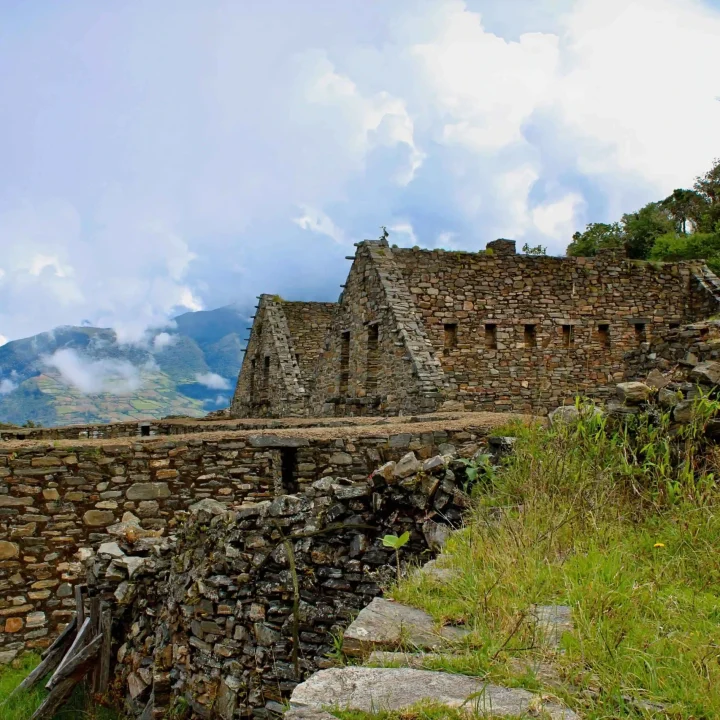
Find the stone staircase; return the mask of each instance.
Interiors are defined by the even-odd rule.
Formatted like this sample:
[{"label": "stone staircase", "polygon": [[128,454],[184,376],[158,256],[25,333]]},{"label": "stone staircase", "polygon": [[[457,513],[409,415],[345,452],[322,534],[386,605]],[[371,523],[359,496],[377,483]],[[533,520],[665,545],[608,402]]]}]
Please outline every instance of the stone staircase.
[{"label": "stone staircase", "polygon": [[[541,712],[553,720],[579,720],[579,716],[556,700],[523,689],[498,686],[478,677],[421,669],[428,659],[440,659],[460,649],[470,630],[460,627],[438,628],[431,616],[419,609],[377,597],[357,617],[344,633],[343,652],[364,664],[321,670],[296,687],[290,699],[290,708],[285,715],[286,720],[331,720],[335,717],[327,711],[334,708],[369,712],[402,711],[424,701],[464,710],[470,714],[483,717],[536,716]],[[549,649],[557,650],[562,632],[573,630],[570,607],[551,605],[533,607],[530,614],[535,621],[539,636]],[[437,582],[452,581],[452,570],[442,566],[442,556],[419,570],[432,575]]]}]

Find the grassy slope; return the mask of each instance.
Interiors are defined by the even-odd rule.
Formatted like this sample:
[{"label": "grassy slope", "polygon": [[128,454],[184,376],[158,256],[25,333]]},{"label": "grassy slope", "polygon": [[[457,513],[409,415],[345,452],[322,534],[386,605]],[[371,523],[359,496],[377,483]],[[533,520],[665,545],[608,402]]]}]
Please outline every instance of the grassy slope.
[{"label": "grassy slope", "polygon": [[[555,694],[587,719],[659,717],[670,718],[720,718],[720,520],[717,491],[713,488],[714,452],[702,468],[695,452],[683,456],[688,462],[679,469],[667,466],[667,428],[641,427],[636,440],[630,441],[593,420],[576,430],[515,429],[520,436],[516,454],[501,471],[489,479],[465,528],[452,537],[445,552],[447,564],[457,571],[457,580],[445,585],[417,573],[394,590],[395,599],[426,609],[441,623],[465,622],[473,631],[461,655],[426,661],[427,668],[482,676],[496,682]],[[525,615],[533,604],[563,603],[572,606],[575,631],[563,637],[561,654],[540,649]],[[401,713],[404,719],[441,717],[433,708]],[[654,715],[637,701],[661,703],[665,709]],[[362,713],[339,713],[346,720],[360,720]]]}]

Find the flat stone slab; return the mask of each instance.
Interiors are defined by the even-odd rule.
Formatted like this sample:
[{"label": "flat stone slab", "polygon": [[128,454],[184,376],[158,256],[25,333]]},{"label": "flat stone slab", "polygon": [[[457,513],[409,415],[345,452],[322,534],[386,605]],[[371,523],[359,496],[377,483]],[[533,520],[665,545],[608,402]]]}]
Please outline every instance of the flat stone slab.
[{"label": "flat stone slab", "polygon": [[541,696],[521,689],[511,689],[489,684],[479,678],[446,673],[404,668],[373,668],[350,666],[319,671],[296,687],[290,699],[291,708],[334,708],[376,712],[402,710],[424,701],[455,708],[467,708],[468,712],[479,714],[484,712],[493,717],[512,715],[534,715],[541,708],[554,720],[580,720],[575,713],[555,702],[543,702]]},{"label": "flat stone slab", "polygon": [[535,605],[532,610],[532,615],[535,620],[536,626],[541,632],[544,637],[546,644],[556,647],[560,645],[560,641],[564,632],[573,632],[574,628],[571,607],[562,605]]},{"label": "flat stone slab", "polygon": [[343,653],[353,656],[365,656],[375,650],[395,650],[404,646],[427,650],[434,650],[446,647],[450,643],[461,640],[470,632],[466,629],[453,627],[437,628],[435,622],[431,616],[422,610],[381,598],[376,598],[361,611],[355,620],[344,633]]}]

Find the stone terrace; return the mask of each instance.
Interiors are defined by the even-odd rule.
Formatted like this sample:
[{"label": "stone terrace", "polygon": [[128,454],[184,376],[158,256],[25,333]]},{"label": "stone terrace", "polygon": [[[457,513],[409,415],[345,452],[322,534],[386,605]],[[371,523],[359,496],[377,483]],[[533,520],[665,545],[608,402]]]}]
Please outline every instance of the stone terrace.
[{"label": "stone terrace", "polygon": [[[203,499],[213,499],[231,507],[297,492],[324,477],[341,476],[353,481],[364,479],[381,463],[399,459],[411,449],[420,459],[432,456],[443,443],[456,443],[471,451],[474,443],[511,420],[528,416],[486,413],[462,413],[407,419],[360,419],[338,426],[310,426],[314,421],[290,421],[270,431],[267,423],[258,431],[256,420],[244,426],[241,421],[172,423],[176,434],[161,436],[46,440],[35,437],[0,442],[0,661],[9,661],[25,648],[44,648],[73,613],[73,586],[84,579],[82,560],[95,549],[127,529],[127,522],[138,522],[139,534],[166,534],[176,523],[175,513]],[[207,432],[193,431],[200,426]]]}]

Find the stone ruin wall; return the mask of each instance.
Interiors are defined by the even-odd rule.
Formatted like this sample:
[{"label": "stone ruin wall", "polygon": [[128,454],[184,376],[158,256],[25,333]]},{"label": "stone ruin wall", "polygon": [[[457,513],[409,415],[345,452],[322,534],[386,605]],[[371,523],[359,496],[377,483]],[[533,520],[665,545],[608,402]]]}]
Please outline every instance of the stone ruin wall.
[{"label": "stone ruin wall", "polygon": [[694,367],[701,363],[720,360],[720,320],[706,320],[662,331],[650,341],[627,355],[627,366],[625,380],[644,380],[654,370],[681,381],[688,379]]},{"label": "stone ruin wall", "polygon": [[299,367],[302,387],[309,393],[314,384],[317,359],[321,353],[337,307],[337,303],[305,302],[282,301],[282,308],[286,317],[292,345],[292,354]]},{"label": "stone ruin wall", "polygon": [[[452,468],[463,468],[451,459],[457,452],[469,458],[482,446],[483,439],[473,431],[429,437],[399,436],[355,450],[376,459],[394,444],[403,454],[401,461],[385,463],[368,477],[359,471],[351,481],[348,465],[325,469],[328,474],[294,493],[262,502],[237,506],[229,515],[213,502],[192,506],[191,516],[171,543],[155,538],[101,547],[90,571],[90,591],[118,604],[115,634],[119,644],[116,683],[130,716],[162,717],[179,695],[191,706],[194,717],[236,718],[282,712],[282,704],[297,684],[317,669],[332,666],[333,636],[338,637],[353,618],[395,576],[394,553],[380,542],[384,534],[410,532],[410,542],[402,549],[403,560],[432,557],[451,526],[458,526],[468,501]],[[420,461],[440,439],[455,442],[436,446],[447,455]],[[131,578],[124,569],[133,567]]]},{"label": "stone ruin wall", "polygon": [[[432,411],[439,406],[442,379],[438,362],[431,354],[432,349],[412,309],[412,303],[399,273],[392,262],[392,251],[386,244],[367,242],[360,244],[344,288],[335,318],[316,368],[316,380],[310,402],[310,415],[330,415],[392,415]],[[343,334],[349,334],[349,343],[343,340]],[[346,376],[345,383],[340,376],[344,369]],[[343,353],[348,359],[343,367]]]},{"label": "stone ruin wall", "polygon": [[326,476],[343,477],[353,482],[368,478],[369,473],[385,461],[396,460],[412,448],[420,458],[430,457],[444,441],[466,443],[474,434],[484,434],[488,428],[473,430],[471,421],[469,431],[410,432],[390,436],[379,429],[337,431],[335,440],[299,435],[251,435],[244,433],[153,438],[108,442],[0,443],[0,661],[8,661],[24,649],[42,649],[72,615],[74,585],[84,579],[81,561],[88,550],[113,539],[126,512],[135,516],[141,530],[167,534],[175,523],[175,513],[205,498],[229,505],[262,502],[285,492],[302,492],[314,482]]},{"label": "stone ruin wall", "polygon": [[[328,304],[327,317],[336,309],[309,382],[303,381],[302,393],[294,389],[292,413],[319,416],[393,415],[431,412],[443,407],[483,410],[547,412],[579,392],[605,398],[627,373],[626,355],[674,326],[708,317],[720,308],[720,282],[701,262],[657,263],[629,260],[613,250],[591,258],[561,258],[515,254],[515,242],[502,240],[488,244],[488,251],[479,253],[390,248],[385,241],[360,242],[338,305]],[[233,416],[257,414],[247,405],[246,360],[232,409]],[[277,346],[251,345],[248,359],[262,352],[272,358],[273,371],[288,376]],[[290,408],[286,399],[272,396],[261,414],[280,416]]]},{"label": "stone ruin wall", "polygon": [[[490,254],[450,253],[439,251],[393,250],[394,256],[402,271],[447,378],[447,396],[476,409],[549,411],[577,393],[600,395],[626,376],[625,354],[641,345],[635,323],[643,323],[647,340],[674,324],[681,324],[704,316],[708,302],[705,294],[694,287],[689,264],[654,264],[622,259],[610,253],[593,258],[560,258],[496,253]],[[456,346],[446,343],[445,325],[456,325]],[[535,327],[534,348],[525,331],[529,324]],[[608,325],[608,341],[599,333],[599,325]],[[487,328],[494,324],[496,348]]]},{"label": "stone ruin wall", "polygon": [[261,295],[246,349],[245,357],[231,406],[233,417],[294,417],[307,415],[308,398],[314,379],[315,365],[334,313],[335,303],[287,302],[276,296]]}]

